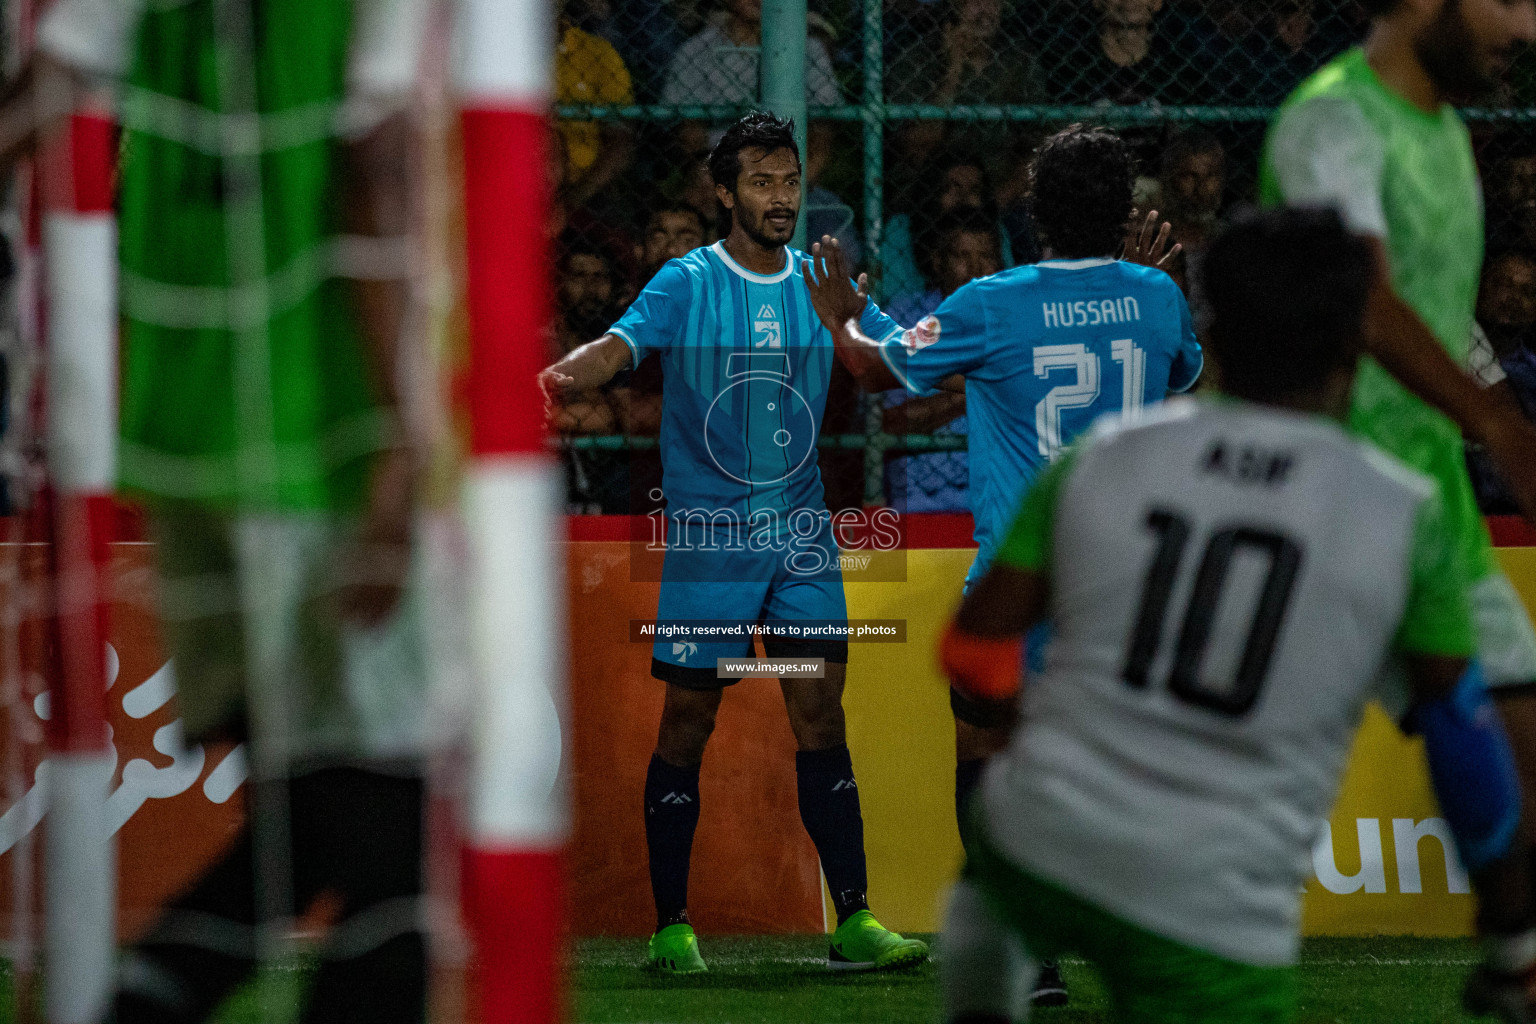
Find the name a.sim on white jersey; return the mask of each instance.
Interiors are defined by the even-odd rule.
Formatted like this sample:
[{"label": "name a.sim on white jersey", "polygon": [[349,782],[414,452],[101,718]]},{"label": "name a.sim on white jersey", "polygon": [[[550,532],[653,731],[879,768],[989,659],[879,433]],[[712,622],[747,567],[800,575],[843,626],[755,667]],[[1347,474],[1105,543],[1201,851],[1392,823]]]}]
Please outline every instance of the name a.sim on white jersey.
[{"label": "name a.sim on white jersey", "polygon": [[1130,295],[1114,299],[1082,300],[1071,302],[1047,302],[1041,304],[1046,328],[1059,327],[1092,326],[1137,321],[1141,320],[1138,301]]}]

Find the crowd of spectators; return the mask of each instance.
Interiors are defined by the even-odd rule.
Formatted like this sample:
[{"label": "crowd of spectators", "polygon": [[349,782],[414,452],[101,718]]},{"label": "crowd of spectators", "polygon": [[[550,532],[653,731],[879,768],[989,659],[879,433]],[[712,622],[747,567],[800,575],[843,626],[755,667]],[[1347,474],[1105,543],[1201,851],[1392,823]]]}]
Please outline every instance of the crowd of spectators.
[{"label": "crowd of spectators", "polygon": [[[1536,137],[1513,129],[1479,140],[1479,156],[1484,183],[1488,246],[1478,297],[1468,367],[1483,385],[1500,390],[1536,421]],[[1515,504],[1484,453],[1469,449],[1469,465],[1480,505],[1490,513],[1513,513]]]},{"label": "crowd of spectators", "polygon": [[[1353,0],[883,0],[884,102],[915,106],[1152,104],[1164,106],[1273,107],[1310,71],[1358,39],[1364,22]],[[818,116],[818,111],[863,100],[863,0],[810,0],[805,71],[809,108],[804,216],[810,236],[837,235],[856,266],[874,273],[877,298],[898,321],[911,325],[967,280],[1042,257],[1029,213],[1028,162],[1050,125],[1028,119],[893,117],[885,122],[881,231],[873,237],[863,219],[863,137],[859,122]],[[549,160],[557,194],[551,228],[558,261],[559,325],[551,340],[552,356],[600,335],[666,260],[717,240],[725,226],[705,158],[724,126],[706,109],[660,118],[564,117]],[[557,103],[568,106],[732,107],[753,103],[759,90],[762,0],[558,0]],[[1489,245],[1474,354],[1485,382],[1508,390],[1536,418],[1536,131],[1514,128],[1475,136],[1485,184]],[[1168,220],[1183,252],[1171,268],[1199,319],[1198,264],[1228,209],[1252,200],[1263,120],[1240,112],[1187,125],[1171,110],[1157,122],[1124,129],[1141,162],[1136,204]],[[658,501],[661,464],[653,446],[660,415],[661,369],[654,357],[608,386],[565,407],[553,425],[562,435],[608,439],[565,446],[572,512],[646,512]],[[958,511],[967,508],[965,452],[904,453],[888,455],[882,482],[887,503],[907,511]],[[891,434],[964,435],[964,396],[916,399],[894,394],[885,398],[883,428]],[[866,495],[863,453],[822,451],[823,472],[832,506],[860,505]],[[868,422],[851,381],[835,375],[823,430],[862,434]],[[1518,61],[1499,104],[1536,106],[1536,55]],[[1508,501],[1475,451],[1470,456],[1481,498],[1495,511]]]},{"label": "crowd of spectators", "polygon": [[[1349,0],[884,0],[883,15],[886,102],[950,104],[1139,102],[1239,104],[1278,102],[1300,77],[1358,35],[1362,17]],[[638,103],[703,104],[746,103],[756,97],[761,0],[564,0],[562,33],[570,25],[608,42]],[[863,0],[810,0],[806,85],[811,106],[830,106],[857,96],[862,86]]]},{"label": "crowd of spectators", "polygon": [[[1521,407],[1526,416],[1536,421],[1536,249],[1522,247],[1491,251],[1485,263],[1477,305],[1477,317],[1470,357],[1470,368],[1483,386],[1500,389]],[[1469,466],[1478,500],[1486,512],[1513,513],[1517,508],[1486,454],[1476,449],[1469,449]]]},{"label": "crowd of spectators", "polygon": [[[978,206],[960,206],[944,212],[930,230],[921,235],[918,252],[922,258],[925,283],[891,301],[886,312],[903,327],[911,327],[938,308],[943,300],[967,282],[999,272],[1008,265],[1004,259],[1004,233],[991,210]],[[963,450],[893,457],[885,464],[885,494],[889,505],[901,512],[956,512],[969,510],[967,458]],[[883,430],[895,434],[926,434],[936,436],[966,436],[965,394],[945,391],[930,396],[911,396],[901,390],[884,394]]]}]

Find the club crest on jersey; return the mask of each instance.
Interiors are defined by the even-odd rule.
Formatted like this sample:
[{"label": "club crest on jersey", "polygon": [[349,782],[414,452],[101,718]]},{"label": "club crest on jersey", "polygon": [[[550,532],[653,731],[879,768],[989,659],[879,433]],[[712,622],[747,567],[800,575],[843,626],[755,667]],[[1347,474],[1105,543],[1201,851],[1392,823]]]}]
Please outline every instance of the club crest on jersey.
[{"label": "club crest on jersey", "polygon": [[782,329],[779,321],[772,306],[765,303],[760,308],[754,323],[754,330],[755,334],[754,347],[759,348],[782,348]]},{"label": "club crest on jersey", "polygon": [[940,323],[936,316],[930,314],[919,321],[917,325],[903,333],[902,343],[908,352],[913,354],[935,343],[939,340],[941,329]]}]

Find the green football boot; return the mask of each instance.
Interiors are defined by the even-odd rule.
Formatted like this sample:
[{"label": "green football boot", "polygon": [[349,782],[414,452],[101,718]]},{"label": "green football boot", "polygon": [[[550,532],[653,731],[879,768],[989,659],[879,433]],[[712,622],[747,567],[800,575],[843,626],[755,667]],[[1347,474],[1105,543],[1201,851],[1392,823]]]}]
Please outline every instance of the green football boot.
[{"label": "green football boot", "polygon": [[654,968],[666,974],[685,975],[707,972],[707,967],[699,951],[697,938],[691,925],[683,922],[665,927],[651,937],[648,946],[649,963]]},{"label": "green football boot", "polygon": [[832,937],[828,959],[828,969],[855,971],[913,967],[927,959],[929,952],[927,944],[919,940],[905,938],[881,926],[868,909],[855,912],[837,928]]}]

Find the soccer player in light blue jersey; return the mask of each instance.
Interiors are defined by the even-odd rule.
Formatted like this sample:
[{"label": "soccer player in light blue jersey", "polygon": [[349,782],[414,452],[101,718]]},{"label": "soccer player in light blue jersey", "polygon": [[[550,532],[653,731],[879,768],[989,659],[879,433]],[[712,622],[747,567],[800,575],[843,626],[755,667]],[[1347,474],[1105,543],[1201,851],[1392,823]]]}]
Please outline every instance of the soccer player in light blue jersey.
[{"label": "soccer player in light blue jersey", "polygon": [[[915,395],[964,387],[970,426],[970,489],[978,553],[967,578],[968,586],[986,572],[1027,486],[1094,419],[1109,412],[1130,414],[1194,384],[1204,364],[1186,300],[1173,280],[1159,268],[1117,258],[1132,211],[1133,160],[1123,140],[1106,129],[1074,125],[1045,140],[1033,161],[1034,218],[1047,247],[1046,259],[970,282],[956,291],[931,315],[903,334],[871,333],[861,326],[869,317],[863,280],[854,288],[835,239],[825,239],[813,248],[821,265],[809,277],[813,301],[850,371],[867,391],[903,387]],[[987,756],[1005,745],[1012,709],[982,704],[952,690],[957,752],[956,789],[957,813],[974,789]],[[1036,1002],[1063,1001],[1058,974],[1044,973]],[[1156,263],[1167,229],[1154,236],[1144,230],[1147,258]],[[1037,657],[1041,636],[1032,637],[1031,661]]]},{"label": "soccer player in light blue jersey", "polygon": [[[601,385],[654,352],[661,353],[664,380],[660,445],[668,526],[657,624],[723,620],[841,630],[848,622],[838,552],[815,455],[834,357],[834,344],[812,306],[803,275],[806,254],[786,248],[799,214],[801,165],[790,121],[753,112],[728,129],[708,159],[717,194],[731,215],[731,231],[722,241],[666,263],[608,334],[575,350],[541,374],[540,384],[551,401]],[[839,634],[811,640],[765,637],[768,658],[824,659],[824,677],[780,680],[798,750],[796,760],[800,814],[818,852],[838,916],[827,965],[838,970],[901,967],[925,960],[928,947],[882,928],[869,912],[862,821],[841,705],[848,641]],[[650,875],[659,923],[648,948],[651,964],[669,974],[706,970],[685,906],[690,853],[699,814],[699,771],[725,686],[741,678],[720,678],[723,660],[752,656],[752,642],[746,637],[721,642],[657,639],[651,673],[667,685],[657,747],[649,766],[644,801]],[[866,299],[855,316],[865,337],[895,337],[901,329]]]}]

